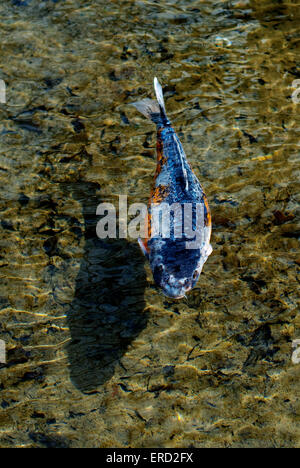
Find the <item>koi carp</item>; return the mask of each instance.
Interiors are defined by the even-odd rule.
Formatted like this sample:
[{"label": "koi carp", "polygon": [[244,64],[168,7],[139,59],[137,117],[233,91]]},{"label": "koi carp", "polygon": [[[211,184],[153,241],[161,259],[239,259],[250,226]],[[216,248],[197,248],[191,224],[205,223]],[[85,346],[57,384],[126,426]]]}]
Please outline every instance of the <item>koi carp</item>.
[{"label": "koi carp", "polygon": [[196,176],[190,166],[180,141],[167,116],[165,106],[162,88],[158,80],[154,77],[154,85],[156,100],[146,99],[133,103],[137,110],[156,124],[157,130],[157,166],[148,206],[146,221],[145,239],[138,239],[142,251],[149,261],[155,282],[166,296],[177,299],[184,297],[197,283],[204,264],[213,250],[210,243],[211,231],[211,216],[207,198]]}]

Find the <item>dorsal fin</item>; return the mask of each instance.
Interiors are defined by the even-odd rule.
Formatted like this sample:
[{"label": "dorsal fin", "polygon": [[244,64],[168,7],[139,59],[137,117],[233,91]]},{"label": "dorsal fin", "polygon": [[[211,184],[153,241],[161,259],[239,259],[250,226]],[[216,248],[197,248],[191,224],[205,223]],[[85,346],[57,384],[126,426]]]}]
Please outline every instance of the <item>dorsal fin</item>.
[{"label": "dorsal fin", "polygon": [[185,162],[185,155],[183,151],[182,147],[178,138],[176,134],[174,134],[174,139],[177,146],[180,162],[182,172],[182,176],[184,181],[183,187],[186,192],[188,192],[189,188],[189,183],[187,173],[184,162]]},{"label": "dorsal fin", "polygon": [[[184,162],[185,162],[185,155],[184,153],[181,145],[175,133],[174,138],[177,146],[178,152],[180,159],[180,163],[182,172],[183,184],[183,189],[186,191],[190,190],[189,189],[189,184],[188,180],[187,173]],[[166,115],[165,106],[162,87],[161,86],[157,78],[155,76],[154,81],[154,85],[157,101],[159,105],[161,112],[161,114],[165,117],[166,121],[166,123],[170,123]]]}]

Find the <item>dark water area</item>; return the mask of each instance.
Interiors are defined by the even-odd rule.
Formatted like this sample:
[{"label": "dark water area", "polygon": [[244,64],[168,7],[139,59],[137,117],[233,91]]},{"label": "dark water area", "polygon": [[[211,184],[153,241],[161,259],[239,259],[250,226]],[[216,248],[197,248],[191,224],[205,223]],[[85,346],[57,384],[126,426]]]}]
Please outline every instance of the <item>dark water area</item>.
[{"label": "dark water area", "polygon": [[[299,300],[300,235],[299,182],[299,108],[297,90],[300,86],[299,43],[300,14],[298,1],[211,1],[179,0],[159,1],[8,0],[0,5],[0,79],[6,84],[6,102],[0,102],[0,248],[0,339],[6,343],[7,362],[0,364],[0,447],[299,447],[299,364],[292,359],[294,341],[300,339]],[[135,100],[153,96],[153,76],[157,76],[163,85],[167,112],[179,136],[189,160],[208,197],[213,220],[212,251],[195,289],[179,302],[162,296],[154,282],[148,265],[134,239],[99,239],[96,234],[97,207],[102,201],[117,204],[119,195],[128,195],[128,203],[147,202],[155,170],[155,127],[129,105]]]}]

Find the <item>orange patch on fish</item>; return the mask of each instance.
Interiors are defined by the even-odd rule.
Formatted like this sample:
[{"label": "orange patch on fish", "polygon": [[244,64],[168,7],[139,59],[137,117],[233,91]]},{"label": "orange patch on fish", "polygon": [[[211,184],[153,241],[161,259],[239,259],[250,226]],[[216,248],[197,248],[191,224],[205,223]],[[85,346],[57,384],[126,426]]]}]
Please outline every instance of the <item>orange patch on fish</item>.
[{"label": "orange patch on fish", "polygon": [[205,225],[207,226],[211,226],[211,216],[209,207],[207,198],[204,194],[204,202],[206,209]]},{"label": "orange patch on fish", "polygon": [[164,201],[167,196],[168,196],[169,192],[169,187],[167,186],[160,185],[157,187],[155,187],[152,193],[151,199],[152,203],[158,204]]}]

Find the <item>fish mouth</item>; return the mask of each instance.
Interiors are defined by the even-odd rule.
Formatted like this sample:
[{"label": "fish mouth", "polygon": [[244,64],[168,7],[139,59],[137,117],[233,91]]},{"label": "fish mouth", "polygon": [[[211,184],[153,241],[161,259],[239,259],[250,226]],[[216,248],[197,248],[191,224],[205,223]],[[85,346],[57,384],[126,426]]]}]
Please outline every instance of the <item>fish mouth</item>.
[{"label": "fish mouth", "polygon": [[161,286],[163,294],[168,297],[174,299],[180,299],[185,297],[187,292],[192,288],[184,288],[176,289],[173,285],[173,287],[167,284],[165,284]]}]

